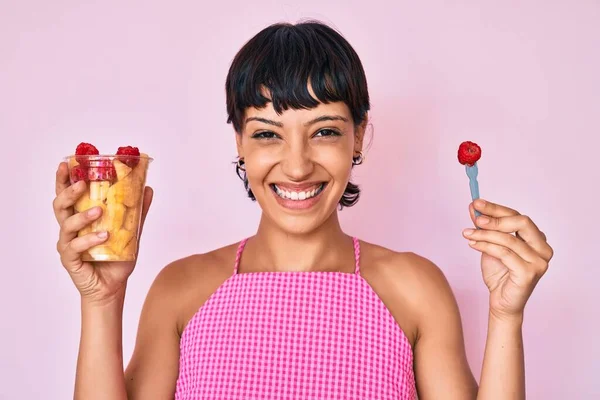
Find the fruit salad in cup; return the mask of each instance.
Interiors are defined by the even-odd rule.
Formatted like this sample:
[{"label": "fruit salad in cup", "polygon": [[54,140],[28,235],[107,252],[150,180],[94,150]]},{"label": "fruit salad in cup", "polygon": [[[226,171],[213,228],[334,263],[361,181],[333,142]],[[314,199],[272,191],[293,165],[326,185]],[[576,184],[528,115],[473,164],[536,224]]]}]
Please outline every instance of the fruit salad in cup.
[{"label": "fruit salad in cup", "polygon": [[77,147],[75,154],[65,158],[68,166],[71,185],[81,180],[86,181],[87,191],[79,198],[74,207],[76,212],[83,212],[97,206],[102,208],[102,216],[91,224],[78,232],[78,237],[92,232],[104,231],[108,232],[108,238],[105,242],[90,249],[81,256],[84,261],[134,261],[136,258],[143,201],[143,197],[148,167],[152,159],[147,154],[141,153],[137,147],[120,147],[114,155],[100,155],[96,147],[88,143],[80,143]]}]

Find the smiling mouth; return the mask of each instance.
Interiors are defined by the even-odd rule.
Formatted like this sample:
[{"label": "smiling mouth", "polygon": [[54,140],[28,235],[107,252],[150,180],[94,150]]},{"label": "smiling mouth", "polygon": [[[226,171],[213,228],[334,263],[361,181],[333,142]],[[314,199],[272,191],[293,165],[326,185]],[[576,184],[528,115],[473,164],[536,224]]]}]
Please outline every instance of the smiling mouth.
[{"label": "smiling mouth", "polygon": [[273,190],[275,194],[281,198],[286,200],[299,201],[306,200],[318,196],[324,189],[328,183],[324,182],[319,184],[314,187],[307,190],[301,191],[295,191],[288,189],[279,187],[275,184],[270,184],[271,189]]}]

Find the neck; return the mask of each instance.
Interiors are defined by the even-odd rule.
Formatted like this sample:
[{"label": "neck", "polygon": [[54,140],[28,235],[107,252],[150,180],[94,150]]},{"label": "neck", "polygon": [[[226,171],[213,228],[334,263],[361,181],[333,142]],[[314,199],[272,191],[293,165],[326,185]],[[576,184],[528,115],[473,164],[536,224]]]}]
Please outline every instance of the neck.
[{"label": "neck", "polygon": [[249,240],[244,255],[243,269],[247,272],[260,271],[295,271],[299,272],[318,271],[331,271],[354,272],[354,254],[352,238],[343,232],[339,223],[337,211],[335,211],[327,221],[315,230],[308,233],[291,234],[282,230],[271,221],[263,213],[256,235]]}]

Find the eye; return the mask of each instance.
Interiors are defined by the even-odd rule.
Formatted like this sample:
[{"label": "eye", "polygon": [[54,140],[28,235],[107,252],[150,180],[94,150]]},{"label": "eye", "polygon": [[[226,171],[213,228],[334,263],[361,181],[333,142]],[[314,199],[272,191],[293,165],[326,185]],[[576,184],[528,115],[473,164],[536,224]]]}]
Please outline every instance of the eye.
[{"label": "eye", "polygon": [[265,131],[261,132],[258,132],[252,135],[252,138],[257,139],[275,139],[279,137],[278,135],[273,132],[269,131]]},{"label": "eye", "polygon": [[331,129],[321,129],[313,136],[318,137],[324,137],[341,136],[341,134],[335,130]]}]

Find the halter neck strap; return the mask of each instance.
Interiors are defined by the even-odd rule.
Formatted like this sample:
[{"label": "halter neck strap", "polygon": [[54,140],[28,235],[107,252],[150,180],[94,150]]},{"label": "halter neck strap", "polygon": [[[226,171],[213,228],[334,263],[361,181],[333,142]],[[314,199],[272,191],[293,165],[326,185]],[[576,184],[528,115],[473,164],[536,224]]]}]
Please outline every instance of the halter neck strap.
[{"label": "halter neck strap", "polygon": [[244,238],[239,244],[237,249],[236,256],[233,273],[234,275],[238,273],[239,266],[242,254],[246,244],[248,240],[248,238]]},{"label": "halter neck strap", "polygon": [[355,274],[360,275],[360,243],[358,238],[354,237],[353,238],[354,249],[355,263]]}]

